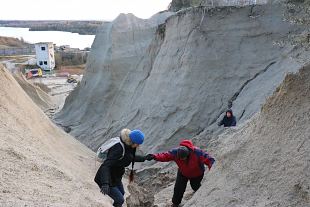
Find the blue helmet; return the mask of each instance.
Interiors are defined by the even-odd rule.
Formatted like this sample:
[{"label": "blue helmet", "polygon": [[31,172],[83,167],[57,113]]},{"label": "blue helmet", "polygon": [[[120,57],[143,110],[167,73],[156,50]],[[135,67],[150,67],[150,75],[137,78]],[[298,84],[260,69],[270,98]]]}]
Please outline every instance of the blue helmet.
[{"label": "blue helmet", "polygon": [[131,140],[132,143],[135,144],[139,144],[139,145],[143,143],[144,139],[144,134],[139,130],[132,130],[129,134],[129,136]]}]

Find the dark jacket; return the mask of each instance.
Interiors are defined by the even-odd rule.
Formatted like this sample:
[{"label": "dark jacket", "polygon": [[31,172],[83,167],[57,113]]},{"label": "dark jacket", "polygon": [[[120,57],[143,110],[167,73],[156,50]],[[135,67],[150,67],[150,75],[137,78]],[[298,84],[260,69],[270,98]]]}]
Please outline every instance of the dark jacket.
[{"label": "dark jacket", "polygon": [[132,148],[131,147],[128,143],[127,141],[124,141],[124,137],[121,137],[121,140],[124,144],[125,148],[125,152],[124,156],[121,160],[120,158],[122,157],[123,149],[120,143],[116,144],[112,147],[110,148],[106,159],[102,164],[98,170],[94,180],[98,185],[100,187],[104,184],[109,184],[110,186],[114,186],[119,185],[125,172],[125,167],[128,167],[135,159],[135,162],[141,162],[145,161],[144,157],[135,155],[136,149]]},{"label": "dark jacket", "polygon": [[[218,125],[220,126],[223,125],[225,126],[223,127],[227,127],[236,126],[236,119],[234,115],[233,114],[232,110],[227,110],[225,114],[225,115],[221,121],[220,121]],[[228,118],[226,114],[227,114],[227,112],[230,112],[232,116]]]},{"label": "dark jacket", "polygon": [[186,160],[182,160],[178,158],[177,154],[178,148],[173,149],[167,152],[162,153],[154,154],[155,160],[163,162],[174,161],[176,162],[182,175],[188,178],[193,178],[198,177],[204,174],[205,169],[204,165],[207,165],[209,169],[210,170],[212,166],[215,161],[215,159],[209,155],[209,154],[198,148],[194,146],[192,142],[189,140],[183,140],[180,144],[180,146],[185,146],[190,149],[190,154],[188,159]]}]

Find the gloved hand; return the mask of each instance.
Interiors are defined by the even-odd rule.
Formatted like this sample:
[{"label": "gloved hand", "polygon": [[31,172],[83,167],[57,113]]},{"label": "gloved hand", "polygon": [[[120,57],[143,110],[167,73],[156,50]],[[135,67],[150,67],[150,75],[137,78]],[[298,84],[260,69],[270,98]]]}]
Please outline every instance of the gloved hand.
[{"label": "gloved hand", "polygon": [[100,192],[104,194],[104,195],[108,195],[110,192],[110,188],[108,184],[103,184],[101,187]]},{"label": "gloved hand", "polygon": [[146,160],[150,161],[155,159],[155,156],[152,154],[148,154],[145,156],[145,160]]}]

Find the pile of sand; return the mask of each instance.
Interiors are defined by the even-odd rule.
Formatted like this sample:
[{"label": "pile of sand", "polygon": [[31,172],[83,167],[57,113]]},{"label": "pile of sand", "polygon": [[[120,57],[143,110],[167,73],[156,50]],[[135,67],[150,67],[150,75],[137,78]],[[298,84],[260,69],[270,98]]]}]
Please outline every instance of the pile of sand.
[{"label": "pile of sand", "polygon": [[49,95],[37,86],[33,85],[32,83],[28,82],[22,74],[14,74],[14,77],[22,88],[26,92],[36,105],[40,107],[43,111],[45,111],[49,109],[54,107],[51,99]]},{"label": "pile of sand", "polygon": [[0,152],[1,159],[0,162],[1,167],[0,174],[0,206],[111,206],[106,198],[101,194],[93,180],[96,171],[94,164],[94,153],[77,141],[53,125],[40,109],[32,101],[26,94],[6,69],[0,66],[0,135],[1,139]]},{"label": "pile of sand", "polygon": [[212,150],[217,158],[217,163],[213,170],[206,177],[206,181],[201,188],[185,206],[269,206],[285,206],[304,207],[310,205],[310,127],[310,66],[301,69],[298,74],[291,74],[287,75],[284,81],[273,95],[262,108],[262,112],[244,127],[240,128],[235,134],[231,135],[229,130],[216,141],[212,144],[216,147]]}]

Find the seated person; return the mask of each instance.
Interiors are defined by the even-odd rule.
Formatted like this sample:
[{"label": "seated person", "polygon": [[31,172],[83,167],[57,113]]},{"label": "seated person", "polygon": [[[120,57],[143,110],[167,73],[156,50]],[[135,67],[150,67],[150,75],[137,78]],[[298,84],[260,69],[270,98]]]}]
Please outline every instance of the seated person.
[{"label": "seated person", "polygon": [[224,125],[224,127],[227,127],[236,126],[236,119],[231,109],[227,110],[225,115],[222,120],[218,123],[218,126]]}]

